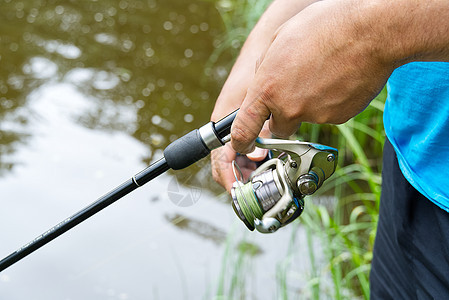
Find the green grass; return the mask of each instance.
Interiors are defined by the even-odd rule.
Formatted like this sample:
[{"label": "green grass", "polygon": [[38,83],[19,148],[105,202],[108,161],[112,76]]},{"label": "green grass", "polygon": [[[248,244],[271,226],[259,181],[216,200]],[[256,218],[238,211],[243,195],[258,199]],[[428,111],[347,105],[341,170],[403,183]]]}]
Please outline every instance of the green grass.
[{"label": "green grass", "polygon": [[[381,154],[385,137],[383,131],[382,116],[386,93],[385,88],[365,112],[344,124],[336,126],[317,126],[320,130],[317,136],[329,141],[340,150],[339,155],[339,166],[334,174],[319,191],[321,195],[332,193],[335,201],[326,207],[313,202],[314,197],[307,199],[305,212],[300,218],[303,225],[307,227],[310,238],[317,238],[320,242],[326,262],[325,268],[320,271],[321,275],[317,276],[319,270],[315,270],[315,280],[319,286],[319,278],[328,276],[332,277],[332,294],[327,296],[333,299],[352,299],[356,298],[369,299],[369,274],[372,256],[372,252],[377,225],[380,196],[381,174]],[[320,293],[314,292],[314,299],[320,299],[325,289],[319,289]],[[315,250],[309,248],[309,253]]]},{"label": "green grass", "polygon": [[[380,196],[381,172],[381,157],[385,135],[383,129],[382,117],[386,94],[385,88],[365,111],[344,124],[336,126],[328,125],[303,124],[297,135],[298,139],[330,145],[339,149],[339,158],[338,167],[334,175],[328,179],[315,196],[306,198],[306,208],[299,221],[288,226],[305,227],[307,234],[307,255],[294,251],[297,240],[297,229],[293,230],[285,258],[277,262],[276,283],[277,299],[321,299],[325,298],[338,299],[369,299],[369,277],[374,239],[377,225]],[[210,63],[214,64],[220,56],[229,55],[235,59],[238,54],[239,48],[263,11],[271,1],[241,0],[222,0],[216,1],[226,32],[219,38],[220,42],[211,57]],[[224,256],[223,267],[233,271],[222,269],[217,295],[228,295],[229,299],[244,299],[245,295],[237,283],[245,282],[240,273],[246,273],[244,260],[252,257],[243,252],[234,257],[234,262],[229,262],[231,249],[227,249]],[[297,288],[288,285],[290,273],[295,273],[293,261],[297,259],[308,259],[311,268],[305,287],[301,287],[300,296]],[[236,276],[228,284],[224,284],[223,276]],[[320,196],[326,196],[326,199],[335,199],[324,203],[319,203]],[[231,234],[226,247],[233,245]],[[237,263],[233,270],[228,263]]]},{"label": "green grass", "polygon": [[[252,275],[252,266],[253,258],[259,254],[260,254],[260,249],[254,244],[248,241],[245,237],[241,238],[237,237],[235,226],[228,235],[222,259],[221,268],[216,285],[216,289],[214,297],[211,299],[220,300],[249,299],[248,291]],[[235,224],[240,226],[242,224]]]},{"label": "green grass", "polygon": [[217,63],[220,57],[224,57],[227,62],[225,65],[229,70],[232,66],[239,53],[240,49],[250,32],[257,22],[260,16],[266,8],[272,1],[268,0],[205,0],[214,2],[223,22],[224,29],[223,34],[219,35],[216,40],[217,41],[214,52],[212,53],[206,66],[206,70],[210,69],[213,65]]}]

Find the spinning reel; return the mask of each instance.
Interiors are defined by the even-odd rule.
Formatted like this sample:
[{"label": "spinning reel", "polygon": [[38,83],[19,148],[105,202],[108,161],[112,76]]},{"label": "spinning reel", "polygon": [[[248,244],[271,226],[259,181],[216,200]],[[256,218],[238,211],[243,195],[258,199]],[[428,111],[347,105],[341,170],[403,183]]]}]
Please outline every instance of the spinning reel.
[{"label": "spinning reel", "polygon": [[279,157],[268,160],[257,168],[252,174],[247,183],[243,183],[237,178],[236,169],[240,174],[240,178],[244,178],[237,164],[233,160],[233,172],[236,180],[231,190],[232,206],[236,214],[252,232],[255,228],[261,233],[271,233],[288,224],[301,215],[304,208],[304,196],[313,194],[335,171],[338,154],[338,149],[318,144],[297,141],[257,138],[256,147],[284,152]]}]

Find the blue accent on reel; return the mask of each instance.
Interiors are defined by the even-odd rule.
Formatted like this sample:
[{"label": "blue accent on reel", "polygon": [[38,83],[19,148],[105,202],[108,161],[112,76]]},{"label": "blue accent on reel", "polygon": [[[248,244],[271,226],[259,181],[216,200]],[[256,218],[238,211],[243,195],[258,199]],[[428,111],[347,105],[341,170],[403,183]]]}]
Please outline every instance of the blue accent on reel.
[{"label": "blue accent on reel", "polygon": [[293,197],[293,199],[295,203],[298,208],[301,208],[303,206],[300,206],[299,202],[297,198],[298,197]]},{"label": "blue accent on reel", "polygon": [[310,145],[318,150],[325,151],[334,151],[338,152],[339,151],[335,148],[327,146],[320,144],[311,143]]}]

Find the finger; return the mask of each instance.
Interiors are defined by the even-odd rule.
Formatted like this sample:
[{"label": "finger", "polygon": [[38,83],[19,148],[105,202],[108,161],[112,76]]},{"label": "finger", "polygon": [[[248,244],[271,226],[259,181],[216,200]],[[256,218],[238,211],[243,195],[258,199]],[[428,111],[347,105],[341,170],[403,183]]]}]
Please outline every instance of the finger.
[{"label": "finger", "polygon": [[[264,149],[257,147],[256,147],[254,151],[248,154],[247,153],[247,157],[253,161],[257,161],[255,162],[261,161],[266,158],[267,155],[269,151],[268,149]],[[261,137],[266,138],[270,138],[272,135],[270,131],[268,126],[269,122],[265,121],[264,125],[259,135]]]},{"label": "finger", "polygon": [[243,155],[238,155],[236,158],[236,164],[239,166],[240,172],[236,169],[235,172],[236,170],[237,179],[243,182],[247,182],[254,170],[256,170],[257,166],[255,162],[249,159],[248,158],[247,156]]},{"label": "finger", "polygon": [[299,118],[288,117],[286,113],[281,114],[273,113],[270,118],[269,123],[269,128],[272,133],[278,137],[283,138],[287,138],[292,135],[297,131],[301,124],[301,122]]},{"label": "finger", "polygon": [[211,152],[211,159],[212,173],[214,180],[227,190],[229,192],[230,192],[232,185],[235,180],[233,173],[232,168],[231,162],[236,158],[236,152],[231,148],[229,144],[227,144],[224,146],[216,149]]},{"label": "finger", "polygon": [[270,116],[270,112],[268,108],[261,99],[260,95],[255,95],[252,93],[248,93],[231,127],[231,142],[233,149],[237,152],[245,154],[253,151],[255,147],[254,144],[255,140],[259,135],[266,119]]}]

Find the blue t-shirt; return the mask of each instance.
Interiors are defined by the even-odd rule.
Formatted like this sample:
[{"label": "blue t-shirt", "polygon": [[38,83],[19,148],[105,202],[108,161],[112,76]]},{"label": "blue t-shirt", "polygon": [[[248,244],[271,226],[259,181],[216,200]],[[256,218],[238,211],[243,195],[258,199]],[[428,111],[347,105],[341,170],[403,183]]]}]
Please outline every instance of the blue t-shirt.
[{"label": "blue t-shirt", "polygon": [[387,84],[388,94],[384,114],[384,125],[386,134],[396,151],[401,171],[413,187],[443,209],[449,212],[449,63],[439,62],[416,62],[402,66],[394,71]]}]

